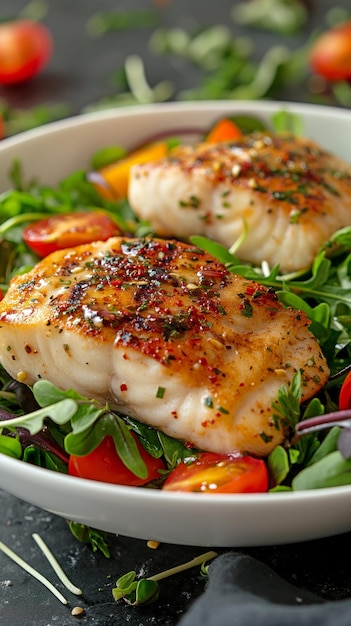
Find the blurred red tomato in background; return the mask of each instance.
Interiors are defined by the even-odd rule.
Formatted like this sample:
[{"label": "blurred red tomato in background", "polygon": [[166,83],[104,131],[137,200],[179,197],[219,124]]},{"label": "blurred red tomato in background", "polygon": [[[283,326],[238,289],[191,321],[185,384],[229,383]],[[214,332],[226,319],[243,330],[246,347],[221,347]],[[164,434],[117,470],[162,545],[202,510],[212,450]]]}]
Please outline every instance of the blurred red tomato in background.
[{"label": "blurred red tomato in background", "polygon": [[0,24],[0,84],[5,85],[12,85],[29,80],[45,67],[52,55],[53,51],[53,40],[50,32],[44,24],[29,20],[16,20]]},{"label": "blurred red tomato in background", "polygon": [[320,35],[312,46],[309,59],[311,68],[315,73],[320,75],[330,81],[347,80],[351,79],[351,20],[347,21],[326,31]]}]

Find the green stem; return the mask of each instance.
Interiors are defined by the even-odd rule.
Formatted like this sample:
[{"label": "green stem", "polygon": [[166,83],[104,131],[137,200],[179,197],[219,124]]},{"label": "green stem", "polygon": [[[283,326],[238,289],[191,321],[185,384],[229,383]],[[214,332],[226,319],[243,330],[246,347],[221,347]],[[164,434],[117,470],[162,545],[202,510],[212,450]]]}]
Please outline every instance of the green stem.
[{"label": "green stem", "polygon": [[7,400],[11,402],[15,402],[17,401],[16,394],[12,392],[0,391],[0,398]]},{"label": "green stem", "polygon": [[15,227],[23,223],[32,221],[47,218],[49,213],[33,213],[24,213],[10,218],[5,221],[0,227],[0,235],[3,235],[10,230]]},{"label": "green stem", "polygon": [[148,576],[148,580],[158,581],[165,578],[200,565],[201,565],[207,561],[212,559],[216,557],[217,553],[213,551],[208,552],[203,554],[196,557],[190,561],[181,565],[171,568],[153,576],[149,577]]}]

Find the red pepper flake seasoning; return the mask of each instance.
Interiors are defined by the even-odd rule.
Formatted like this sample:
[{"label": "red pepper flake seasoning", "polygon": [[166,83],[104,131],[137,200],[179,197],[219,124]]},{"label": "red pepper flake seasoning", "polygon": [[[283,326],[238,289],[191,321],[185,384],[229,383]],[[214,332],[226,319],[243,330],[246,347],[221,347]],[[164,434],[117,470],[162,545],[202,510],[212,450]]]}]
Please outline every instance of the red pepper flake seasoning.
[{"label": "red pepper flake seasoning", "polygon": [[122,383],[120,386],[121,393],[122,392],[124,392],[128,390],[127,384],[126,383]]}]

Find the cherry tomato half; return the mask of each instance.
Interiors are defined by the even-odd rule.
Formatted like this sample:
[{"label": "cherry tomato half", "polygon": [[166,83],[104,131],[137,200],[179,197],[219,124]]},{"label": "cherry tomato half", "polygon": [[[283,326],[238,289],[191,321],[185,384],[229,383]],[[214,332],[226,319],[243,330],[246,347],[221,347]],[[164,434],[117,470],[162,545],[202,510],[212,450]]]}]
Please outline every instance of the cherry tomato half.
[{"label": "cherry tomato half", "polygon": [[100,444],[92,452],[85,456],[79,456],[71,455],[69,460],[68,471],[70,475],[93,480],[130,486],[140,486],[149,482],[159,477],[158,469],[165,469],[163,460],[152,457],[139,442],[133,433],[131,433],[137,444],[140,453],[148,469],[148,475],[145,479],[140,478],[130,471],[124,464],[118,455],[116,451],[113,439],[110,435],[106,436]]},{"label": "cherry tomato half", "polygon": [[53,42],[51,34],[46,26],[40,23],[29,20],[18,20],[0,24],[0,84],[6,85],[19,83],[28,80],[34,76],[45,67],[52,55],[53,49]]},{"label": "cherry tomato half", "polygon": [[342,410],[346,410],[351,408],[351,370],[347,375],[342,385],[339,396],[339,409]]},{"label": "cherry tomato half", "polygon": [[311,48],[309,60],[311,69],[316,73],[322,76],[329,81],[346,80],[351,79],[351,20],[336,27],[330,29],[324,33],[319,37]]},{"label": "cherry tomato half", "polygon": [[113,236],[121,234],[115,222],[109,216],[102,212],[85,212],[83,213],[71,213],[54,215],[46,219],[34,222],[25,227],[22,234],[24,242],[40,257],[44,257],[54,251],[96,241],[104,241]]},{"label": "cherry tomato half", "polygon": [[268,488],[268,471],[264,461],[247,456],[239,457],[229,454],[221,454],[206,452],[197,456],[189,462],[183,461],[169,474],[163,486],[164,490],[182,491],[206,493],[247,493],[266,492]]}]

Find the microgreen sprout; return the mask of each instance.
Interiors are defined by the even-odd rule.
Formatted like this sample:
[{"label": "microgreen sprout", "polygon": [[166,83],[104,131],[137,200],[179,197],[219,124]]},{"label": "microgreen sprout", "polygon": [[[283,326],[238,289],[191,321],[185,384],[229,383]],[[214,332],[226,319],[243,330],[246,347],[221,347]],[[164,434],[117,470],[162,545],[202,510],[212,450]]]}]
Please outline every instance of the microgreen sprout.
[{"label": "microgreen sprout", "polygon": [[147,578],[136,579],[136,572],[132,571],[128,572],[117,580],[116,586],[112,591],[113,598],[117,601],[123,598],[128,604],[135,606],[142,604],[147,604],[157,600],[159,593],[159,588],[158,581],[168,577],[182,572],[189,569],[200,565],[203,576],[205,573],[204,566],[206,562],[216,557],[217,553],[213,551],[209,551],[181,565],[169,569]]}]

